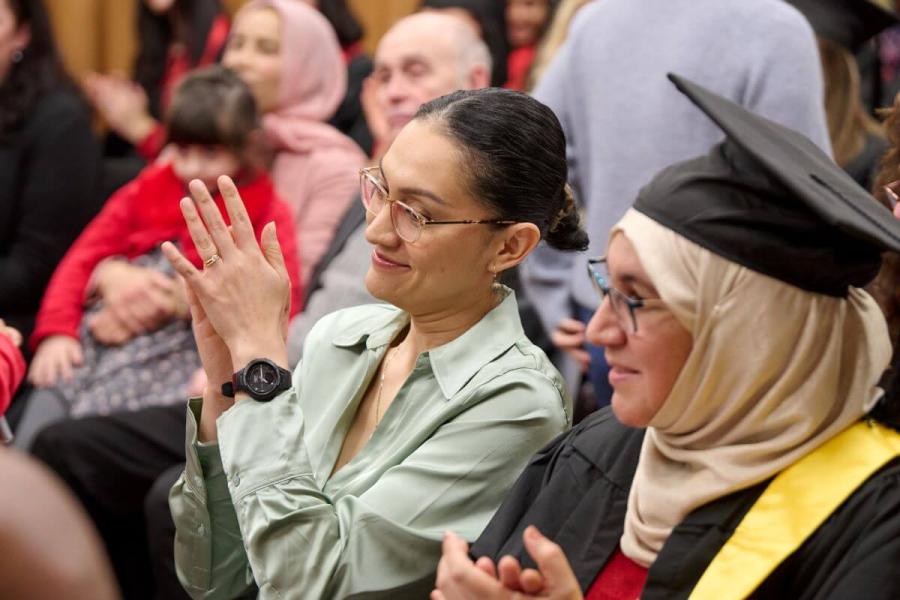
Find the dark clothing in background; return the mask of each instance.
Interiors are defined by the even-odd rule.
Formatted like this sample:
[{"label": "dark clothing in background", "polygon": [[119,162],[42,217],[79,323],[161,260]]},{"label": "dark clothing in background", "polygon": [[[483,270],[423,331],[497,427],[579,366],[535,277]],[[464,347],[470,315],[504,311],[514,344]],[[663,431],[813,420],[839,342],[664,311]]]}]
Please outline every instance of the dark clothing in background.
[{"label": "dark clothing in background", "polygon": [[[584,592],[620,544],[629,490],[638,462],[644,431],[625,427],[618,422],[608,408],[594,414],[544,448],[532,460],[490,523],[471,549],[472,557],[489,556],[495,561],[508,553],[519,559],[524,567],[536,566],[524,550],[522,535],[525,527],[532,524],[562,547]],[[900,459],[895,459],[868,479],[822,524],[816,532],[772,573],[754,593],[752,598],[839,598],[894,599],[900,597],[900,577],[896,576],[900,557]],[[695,584],[769,482],[765,482],[714,501],[694,511],[673,531],[649,572],[641,598],[645,600],[688,598]]]},{"label": "dark clothing in background", "polygon": [[369,130],[361,104],[362,87],[365,80],[373,71],[373,62],[369,56],[361,53],[353,57],[347,65],[348,72],[347,89],[344,99],[329,123],[343,133],[355,141],[363,150],[367,156],[372,156],[373,138]]},{"label": "dark clothing in background", "polygon": [[46,285],[56,266],[69,246],[100,207],[97,191],[99,176],[99,149],[92,132],[89,112],[81,100],[73,93],[58,91],[44,95],[17,130],[0,137],[0,283],[0,317],[28,338]]}]

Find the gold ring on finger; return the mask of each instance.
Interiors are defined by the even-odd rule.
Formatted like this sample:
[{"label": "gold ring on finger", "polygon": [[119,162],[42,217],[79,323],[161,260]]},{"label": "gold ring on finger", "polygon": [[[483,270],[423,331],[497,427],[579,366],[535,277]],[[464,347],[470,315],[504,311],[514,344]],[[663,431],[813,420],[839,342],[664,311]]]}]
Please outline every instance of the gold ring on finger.
[{"label": "gold ring on finger", "polygon": [[214,254],[204,261],[204,267],[210,267],[220,260],[220,256],[218,254]]}]

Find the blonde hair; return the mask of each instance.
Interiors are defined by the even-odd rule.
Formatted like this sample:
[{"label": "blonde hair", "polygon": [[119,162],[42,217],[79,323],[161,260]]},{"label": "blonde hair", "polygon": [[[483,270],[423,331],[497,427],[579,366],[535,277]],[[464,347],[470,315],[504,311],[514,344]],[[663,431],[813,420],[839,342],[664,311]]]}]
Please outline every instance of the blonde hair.
[{"label": "blonde hair", "polygon": [[562,45],[567,39],[571,23],[575,15],[581,8],[593,0],[561,0],[555,12],[551,24],[542,38],[533,63],[526,81],[525,89],[530,91],[534,89],[540,79]]},{"label": "blonde hair", "polygon": [[858,66],[852,54],[846,49],[834,42],[820,37],[818,41],[825,84],[825,105],[827,121],[835,162],[842,166],[846,166],[863,150],[867,134],[873,134],[884,137],[884,132],[880,124],[866,112],[860,100],[860,78]]}]

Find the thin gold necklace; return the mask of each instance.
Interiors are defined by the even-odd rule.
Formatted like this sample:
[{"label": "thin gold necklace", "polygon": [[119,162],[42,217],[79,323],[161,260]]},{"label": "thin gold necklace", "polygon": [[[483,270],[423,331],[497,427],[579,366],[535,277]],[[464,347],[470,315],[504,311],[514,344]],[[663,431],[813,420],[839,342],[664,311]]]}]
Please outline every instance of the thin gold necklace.
[{"label": "thin gold necklace", "polygon": [[382,368],[379,384],[376,397],[376,404],[375,427],[373,427],[373,432],[380,422],[381,418],[381,402],[383,389],[387,371],[390,362],[394,357],[399,349],[399,345],[386,355]]}]

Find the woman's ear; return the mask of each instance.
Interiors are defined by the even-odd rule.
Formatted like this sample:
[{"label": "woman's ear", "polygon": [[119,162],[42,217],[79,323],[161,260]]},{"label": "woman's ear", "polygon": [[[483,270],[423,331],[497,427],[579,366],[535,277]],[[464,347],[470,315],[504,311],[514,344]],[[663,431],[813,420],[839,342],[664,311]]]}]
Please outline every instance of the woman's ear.
[{"label": "woman's ear", "polygon": [[27,23],[19,26],[15,33],[13,38],[15,47],[20,51],[24,51],[31,42],[31,25]]},{"label": "woman's ear", "polygon": [[505,228],[501,241],[501,246],[499,247],[492,263],[493,270],[497,273],[507,270],[521,263],[540,241],[541,237],[540,231],[534,223],[516,223]]}]

